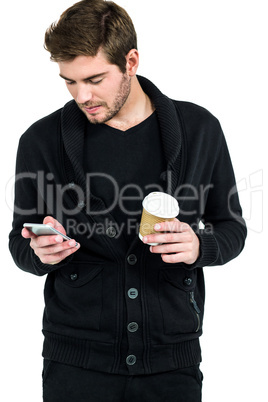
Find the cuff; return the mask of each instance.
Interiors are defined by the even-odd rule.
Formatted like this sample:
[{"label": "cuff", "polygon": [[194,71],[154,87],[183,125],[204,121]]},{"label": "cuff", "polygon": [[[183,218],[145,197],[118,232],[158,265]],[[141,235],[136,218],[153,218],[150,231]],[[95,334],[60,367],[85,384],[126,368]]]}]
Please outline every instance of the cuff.
[{"label": "cuff", "polygon": [[38,272],[42,272],[45,274],[47,274],[59,269],[66,265],[72,260],[73,256],[72,254],[60,262],[56,264],[46,264],[42,263],[38,256],[37,257],[33,251],[33,255],[32,258],[33,264]]},{"label": "cuff", "polygon": [[200,268],[211,265],[215,265],[216,260],[217,261],[219,253],[219,249],[217,241],[213,234],[209,233],[206,233],[203,229],[196,233],[197,237],[198,236],[200,243],[200,254],[198,259],[192,264],[185,264],[186,269],[191,269]]}]

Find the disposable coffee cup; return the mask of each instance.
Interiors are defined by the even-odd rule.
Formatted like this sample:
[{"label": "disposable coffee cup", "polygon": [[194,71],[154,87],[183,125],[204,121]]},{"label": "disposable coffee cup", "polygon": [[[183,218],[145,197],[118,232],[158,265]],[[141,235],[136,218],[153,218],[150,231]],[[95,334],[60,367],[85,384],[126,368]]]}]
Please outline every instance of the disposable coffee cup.
[{"label": "disposable coffee cup", "polygon": [[[144,198],[142,205],[143,205],[143,210],[140,225],[139,234],[139,238],[143,241],[144,236],[155,233],[159,233],[154,230],[154,225],[166,221],[171,221],[178,216],[179,212],[179,208],[178,203],[176,199],[170,195],[162,192],[152,192]],[[146,243],[152,245],[157,245],[160,243]]]}]

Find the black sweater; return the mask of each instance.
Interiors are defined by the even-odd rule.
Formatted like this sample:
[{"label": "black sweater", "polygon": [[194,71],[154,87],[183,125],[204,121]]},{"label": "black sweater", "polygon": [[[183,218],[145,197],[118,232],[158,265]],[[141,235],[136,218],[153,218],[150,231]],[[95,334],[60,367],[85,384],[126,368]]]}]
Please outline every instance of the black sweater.
[{"label": "black sweater", "polygon": [[129,245],[138,233],[142,209],[142,201],[145,196],[154,191],[163,191],[161,184],[161,173],[166,170],[166,164],[163,153],[161,136],[156,114],[155,112],[139,124],[125,131],[118,130],[105,124],[97,124],[93,125],[88,122],[88,132],[86,132],[84,144],[84,160],[83,167],[86,174],[94,173],[90,175],[89,186],[89,191],[104,201],[105,206],[118,224],[118,236],[125,236]]},{"label": "black sweater", "polygon": [[[88,121],[73,101],[67,103],[64,107],[32,125],[21,138],[17,158],[17,171],[13,228],[10,234],[10,250],[16,264],[22,269],[37,275],[47,275],[45,287],[45,308],[43,322],[44,343],[43,356],[64,363],[113,373],[132,374],[147,374],[170,370],[198,363],[201,359],[199,340],[202,330],[205,292],[202,266],[222,265],[237,256],[243,248],[246,235],[246,230],[236,190],[233,171],[226,143],[218,120],[206,110],[192,103],[173,101],[166,97],[147,79],[138,77],[143,89],[154,103],[160,128],[167,168],[159,179],[165,191],[172,194],[178,199],[180,207],[179,219],[191,225],[200,239],[200,257],[193,265],[163,263],[160,256],[149,252],[149,248],[136,237],[129,246],[122,236],[117,236],[117,224],[109,213],[103,215],[104,205],[102,200],[89,193],[85,175],[82,167],[84,134]],[[79,251],[61,263],[51,266],[42,263],[29,246],[29,240],[23,239],[20,234],[24,221],[41,222],[47,214],[53,215],[81,245]],[[198,229],[201,221],[205,225],[203,229]]]}]

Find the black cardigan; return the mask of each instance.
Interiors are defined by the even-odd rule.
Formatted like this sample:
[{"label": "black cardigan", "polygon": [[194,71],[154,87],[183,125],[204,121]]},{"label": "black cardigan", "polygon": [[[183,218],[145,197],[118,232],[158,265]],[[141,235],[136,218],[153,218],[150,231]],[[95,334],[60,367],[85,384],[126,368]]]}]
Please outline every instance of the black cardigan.
[{"label": "black cardigan", "polygon": [[[164,191],[171,193],[178,199],[180,207],[179,219],[191,225],[200,239],[200,257],[193,265],[163,263],[160,256],[149,252],[149,248],[136,238],[129,248],[123,237],[116,237],[117,227],[112,215],[100,213],[104,208],[103,202],[89,193],[82,165],[84,132],[87,119],[72,100],[61,109],[33,124],[21,138],[18,150],[17,162],[13,229],[10,234],[10,250],[16,264],[22,269],[37,275],[48,274],[45,286],[45,308],[43,322],[44,343],[43,357],[65,363],[112,373],[131,374],[147,374],[166,371],[199,363],[201,359],[199,340],[202,330],[205,292],[202,266],[222,265],[237,256],[243,248],[246,235],[246,228],[237,194],[232,166],[224,137],[218,120],[206,110],[196,105],[186,102],[173,101],[164,95],[147,79],[138,77],[141,86],[154,103],[160,127],[167,168],[160,178]],[[79,251],[59,264],[47,265],[42,263],[29,246],[29,241],[21,237],[20,232],[25,221],[40,222],[49,214],[60,220],[71,236],[81,244]],[[200,229],[200,220],[206,225]]]}]

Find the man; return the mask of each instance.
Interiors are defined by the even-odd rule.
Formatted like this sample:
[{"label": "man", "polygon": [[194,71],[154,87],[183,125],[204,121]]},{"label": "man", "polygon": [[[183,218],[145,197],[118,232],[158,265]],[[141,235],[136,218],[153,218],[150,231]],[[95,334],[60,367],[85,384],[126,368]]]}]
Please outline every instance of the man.
[{"label": "man", "polygon": [[[73,98],[64,107],[34,124],[21,138],[18,151],[16,189],[13,228],[10,234],[10,249],[17,266],[36,275],[47,275],[45,287],[45,308],[43,321],[44,347],[43,395],[46,402],[67,401],[151,401],[194,402],[201,401],[202,376],[199,366],[201,359],[200,341],[204,309],[204,280],[202,267],[224,264],[239,254],[244,246],[246,231],[236,190],[232,166],[224,137],[218,121],[206,110],[192,103],[173,101],[164,95],[147,79],[137,75],[139,60],[135,31],[131,19],[123,9],[112,2],[100,0],[83,0],[68,9],[46,32],[45,45],[53,61],[58,62],[60,74]],[[178,218],[155,226],[156,234],[148,235],[141,242],[138,232],[143,197],[153,191],[161,191],[172,194],[179,201],[180,211]],[[73,239],[65,242],[60,235],[37,236],[23,227],[24,221],[49,224]],[[152,242],[160,245],[149,246]]]}]

